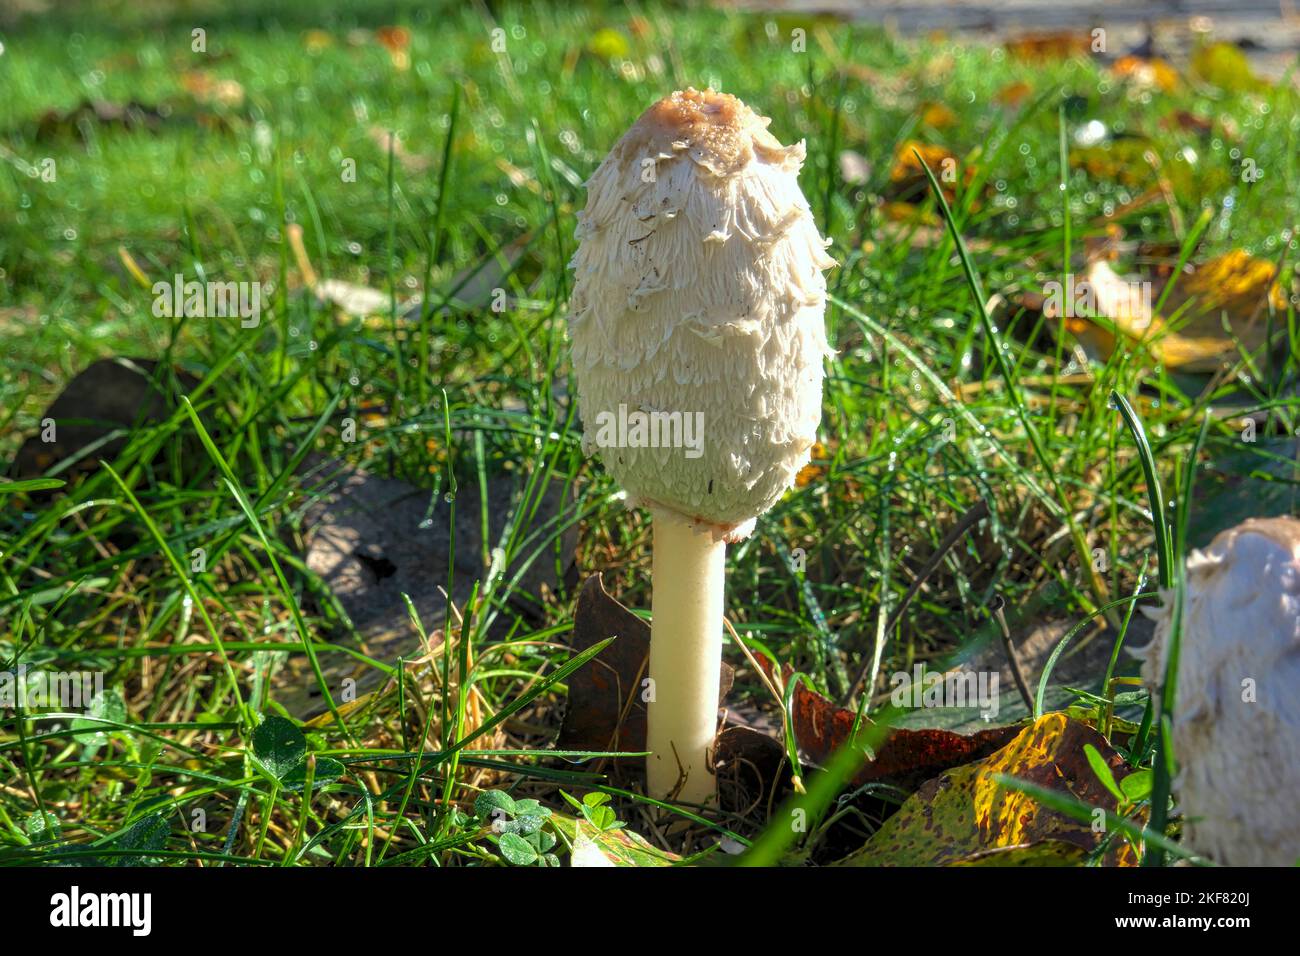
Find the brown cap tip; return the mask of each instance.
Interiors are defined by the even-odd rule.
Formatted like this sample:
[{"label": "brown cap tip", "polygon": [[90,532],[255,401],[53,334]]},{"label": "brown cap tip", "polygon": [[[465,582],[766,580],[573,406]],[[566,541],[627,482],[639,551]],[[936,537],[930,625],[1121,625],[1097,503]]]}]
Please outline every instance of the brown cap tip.
[{"label": "brown cap tip", "polygon": [[649,153],[672,153],[687,147],[698,161],[718,175],[733,173],[751,162],[757,153],[765,158],[777,158],[785,149],[767,129],[770,120],[756,113],[735,96],[709,89],[704,91],[688,88],[664,97],[645,111],[618,145],[625,160],[631,152],[643,156]]}]

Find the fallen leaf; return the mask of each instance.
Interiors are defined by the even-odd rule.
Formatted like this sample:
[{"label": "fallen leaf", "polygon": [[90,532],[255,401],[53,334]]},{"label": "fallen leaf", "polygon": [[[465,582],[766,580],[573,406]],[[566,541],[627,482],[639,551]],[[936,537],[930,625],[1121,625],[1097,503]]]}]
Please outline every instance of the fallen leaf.
[{"label": "fallen leaf", "polygon": [[[464,607],[475,581],[484,576],[479,484],[466,482],[452,505],[439,497],[430,503],[431,492],[395,478],[377,476],[344,462],[311,455],[299,470],[308,495],[314,500],[303,516],[305,564],[330,590],[364,642],[369,657],[390,662],[421,648],[402,595],[409,596],[427,633],[432,636],[445,622],[448,583],[455,606]],[[286,665],[286,678],[276,698],[293,716],[303,719],[325,708],[320,689],[304,655],[293,655]],[[534,616],[533,596],[558,586],[552,559],[533,561],[516,586],[497,594],[511,612],[501,619]],[[496,542],[519,499],[525,476],[502,473],[488,475],[485,508],[489,517],[488,542]],[[338,688],[350,677],[361,694],[379,687],[383,673],[342,654],[321,658],[329,687]],[[556,521],[566,502],[559,480],[537,487],[536,527]],[[449,569],[451,508],[456,508],[456,568]],[[571,532],[561,536],[562,564],[570,562],[577,535]],[[502,567],[504,582],[513,576],[512,566]]]},{"label": "fallen leaf", "polygon": [[317,55],[334,44],[334,37],[324,30],[316,29],[310,29],[303,34],[303,44],[309,54]]},{"label": "fallen leaf", "polygon": [[839,156],[839,167],[841,179],[848,185],[858,185],[866,183],[870,179],[871,168],[870,163],[858,152],[851,150],[842,150]]},{"label": "fallen leaf", "polygon": [[1175,91],[1178,86],[1178,74],[1169,62],[1159,57],[1147,58],[1129,55],[1121,57],[1111,66],[1111,72],[1116,76],[1140,88],[1157,89],[1166,93]]},{"label": "fallen leaf", "polygon": [[[1105,834],[1040,804],[1031,796],[1002,785],[996,778],[1000,775],[1011,776],[1113,812],[1118,804],[1089,764],[1083,746],[1089,744],[1096,748],[1118,782],[1131,772],[1124,761],[1097,731],[1060,713],[1050,713],[1023,730],[1008,745],[980,760],[949,770],[927,782],[901,806],[861,848],[840,863],[847,866],[1022,865],[1058,865],[1075,863],[1096,848]],[[1108,865],[1135,866],[1137,857],[1128,841],[1116,837],[1105,854]]]},{"label": "fallen leaf", "polygon": [[947,864],[956,867],[1069,867],[1080,866],[1086,862],[1087,851],[1076,845],[1063,840],[1048,839],[1033,843],[993,848],[976,852]]},{"label": "fallen leaf", "polygon": [[795,481],[796,487],[805,487],[815,481],[824,473],[825,469],[823,465],[819,463],[826,458],[826,447],[819,441],[814,444],[808,463],[802,467],[796,475]]},{"label": "fallen leaf", "polygon": [[[332,304],[351,315],[362,317],[388,313],[392,305],[389,294],[380,290],[337,279],[325,279],[316,284],[313,291],[319,301]],[[406,308],[399,300],[398,310]]]},{"label": "fallen leaf", "polygon": [[587,47],[588,51],[606,61],[616,61],[626,59],[630,53],[630,45],[626,37],[616,29],[607,27],[596,31],[592,36]]},{"label": "fallen leaf", "polygon": [[756,809],[764,819],[769,807],[775,806],[790,788],[790,776],[785,749],[777,739],[748,727],[735,726],[724,728],[717,738],[713,758],[718,787],[720,810],[745,815]]},{"label": "fallen leaf", "polygon": [[1091,178],[1101,182],[1115,182],[1138,191],[1156,179],[1153,169],[1145,154],[1152,148],[1148,140],[1135,136],[1126,136],[1111,139],[1095,145],[1076,146],[1070,150],[1069,163],[1072,168],[1083,168]]},{"label": "fallen leaf", "polygon": [[235,79],[214,77],[210,72],[203,70],[191,70],[181,74],[181,85],[200,104],[230,109],[238,108],[243,104],[245,97],[244,87]]},{"label": "fallen leaf", "polygon": [[[286,229],[286,236],[305,285],[320,302],[333,305],[345,313],[363,318],[388,315],[393,306],[388,293],[371,287],[336,279],[321,280],[315,272],[305,248],[301,223],[290,223]],[[500,249],[491,259],[460,271],[447,284],[448,290],[456,290],[443,309],[444,314],[452,307],[469,311],[481,308],[491,303],[504,283],[507,268],[502,266],[502,259],[511,270],[519,262],[532,240],[532,234],[525,234]],[[406,299],[397,299],[397,315],[406,320],[419,319],[423,305],[419,295]]]},{"label": "fallen leaf", "polygon": [[1027,33],[1007,41],[1004,47],[1014,59],[1033,63],[1056,62],[1076,57],[1089,57],[1092,51],[1092,36],[1088,30]]},{"label": "fallen leaf", "polygon": [[955,125],[958,119],[956,114],[951,108],[941,103],[932,102],[922,105],[920,112],[920,124],[935,129],[944,129]]},{"label": "fallen leaf", "polygon": [[[1242,442],[1239,451],[1232,451],[1203,465],[1194,486],[1188,540],[1190,547],[1205,548],[1217,534],[1252,517],[1269,517],[1300,514],[1300,439],[1283,435],[1266,435],[1263,425],[1258,425],[1259,433],[1253,442]],[[1241,426],[1230,426],[1239,431]]]},{"label": "fallen leaf", "polygon": [[[1016,736],[1020,728],[1012,726],[986,729],[969,736],[940,729],[889,729],[853,781],[856,787],[875,782],[886,782],[910,790],[941,771],[992,753]],[[800,681],[793,694],[791,716],[796,742],[801,752],[816,764],[825,764],[838,749],[850,740],[856,713],[835,704]],[[761,658],[760,662],[771,677],[771,665]]]},{"label": "fallen leaf", "polygon": [[623,827],[601,831],[596,830],[589,822],[554,812],[549,819],[555,829],[574,845],[570,865],[577,867],[602,866],[631,867],[658,867],[671,866],[681,860],[680,856],[655,848],[639,835]]},{"label": "fallen leaf", "polygon": [[[315,272],[305,249],[302,226],[297,223],[290,223],[286,230],[286,235],[304,281],[318,301],[336,306],[347,314],[363,317],[390,312],[393,304],[388,293],[373,288],[335,279],[320,280]],[[398,303],[398,309],[409,307],[404,303]]]},{"label": "fallen leaf", "polygon": [[[164,374],[153,381],[159,363],[153,359],[119,357],[95,361],[71,380],[42,414],[40,431],[26,440],[19,450],[11,469],[11,475],[18,480],[43,476],[58,463],[85,453],[72,467],[74,472],[88,472],[98,469],[98,459],[112,461],[126,446],[133,426],[161,421],[177,407],[178,397],[169,389],[169,378]],[[199,381],[184,371],[176,371],[177,379],[181,389],[187,392],[197,387]],[[52,432],[47,431],[46,421],[52,422]]]},{"label": "fallen leaf", "polygon": [[[907,140],[898,146],[890,172],[889,183],[884,192],[886,201],[920,204],[930,195],[930,189],[922,164],[922,160],[935,176],[950,203],[955,199],[957,172],[961,164],[955,153],[942,145],[922,143],[916,140]],[[961,174],[965,181],[969,181],[974,172],[974,167],[967,167]]]},{"label": "fallen leaf", "polygon": [[393,65],[398,71],[407,71],[410,66],[409,46],[411,37],[410,32],[407,28],[398,26],[385,26],[378,28],[375,32],[375,40],[388,51]]},{"label": "fallen leaf", "polygon": [[1009,84],[998,91],[994,98],[995,102],[1000,105],[1015,108],[1019,107],[1033,92],[1033,87],[1029,83],[1022,81],[1017,81]]},{"label": "fallen leaf", "polygon": [[[1179,278],[1165,304],[1166,314],[1179,317],[1172,326],[1164,317],[1153,314],[1154,303],[1159,300],[1164,284],[1144,277],[1123,278],[1105,261],[1093,262],[1087,270],[1085,294],[1091,297],[1098,315],[1109,319],[1127,339],[1146,344],[1157,361],[1168,367],[1193,372],[1213,371],[1238,359],[1238,343],[1248,354],[1257,355],[1263,350],[1268,327],[1263,314],[1268,305],[1285,312],[1287,295],[1277,280],[1276,265],[1237,249],[1207,261]],[[1105,359],[1116,347],[1111,332],[1089,321],[1087,315],[1073,314],[1067,328]]]},{"label": "fallen leaf", "polygon": [[90,140],[93,127],[99,126],[130,131],[140,130],[157,131],[172,115],[171,107],[165,104],[153,105],[133,100],[123,103],[97,99],[87,99],[66,110],[51,109],[42,114],[38,121],[35,137],[39,142],[74,134],[83,140]]},{"label": "fallen leaf", "polygon": [[1192,74],[1200,80],[1230,92],[1248,92],[1260,89],[1267,85],[1253,74],[1248,56],[1234,44],[1220,42],[1202,45],[1193,52],[1190,63]]},{"label": "fallen leaf", "polygon": [[[618,638],[570,677],[568,701],[556,746],[560,750],[615,751],[644,751],[646,747],[646,707],[641,698],[642,682],[647,676],[651,626],[606,593],[599,573],[586,579],[578,596],[570,645],[576,654],[609,637]],[[730,691],[734,676],[733,669],[724,660],[720,677],[719,701]],[[616,768],[629,760],[614,758]],[[630,761],[640,766],[641,760]]]}]

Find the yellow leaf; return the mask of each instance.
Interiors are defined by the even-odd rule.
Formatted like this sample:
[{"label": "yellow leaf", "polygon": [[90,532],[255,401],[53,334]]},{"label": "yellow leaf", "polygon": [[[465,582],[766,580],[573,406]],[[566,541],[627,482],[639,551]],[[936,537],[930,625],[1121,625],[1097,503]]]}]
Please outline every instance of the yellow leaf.
[{"label": "yellow leaf", "polygon": [[614,61],[628,58],[630,51],[630,44],[624,35],[615,29],[606,27],[599,30],[593,35],[588,45],[588,50],[595,55],[607,61]]},{"label": "yellow leaf", "polygon": [[797,474],[795,480],[796,486],[801,488],[806,486],[814,481],[823,474],[824,468],[817,463],[817,459],[824,459],[826,455],[825,446],[820,442],[816,442],[811,452],[810,460]]},{"label": "yellow leaf", "polygon": [[1178,76],[1176,71],[1166,60],[1159,58],[1147,59],[1135,56],[1123,56],[1116,61],[1111,69],[1116,76],[1129,81],[1138,86],[1158,89],[1164,92],[1172,92],[1178,87]]},{"label": "yellow leaf", "polygon": [[1242,50],[1230,43],[1214,43],[1201,46],[1193,54],[1191,60],[1191,72],[1200,79],[1226,91],[1245,92],[1257,89],[1264,85],[1252,72],[1248,58]]},{"label": "yellow leaf", "polygon": [[319,53],[333,44],[333,38],[328,32],[318,29],[313,29],[305,32],[303,36],[304,46],[309,53],[314,55]]},{"label": "yellow leaf", "polygon": [[920,122],[935,129],[942,129],[954,125],[957,121],[957,117],[954,111],[942,103],[932,103],[924,104],[921,110]]},{"label": "yellow leaf", "polygon": [[956,161],[955,154],[942,146],[924,143],[914,140],[907,140],[897,150],[890,175],[891,181],[902,182],[923,174],[921,164],[916,155],[918,151],[926,164],[933,171],[940,170],[946,160]]},{"label": "yellow leaf", "polygon": [[[1192,371],[1212,371],[1238,358],[1237,341],[1248,354],[1256,354],[1264,347],[1267,328],[1265,312],[1270,303],[1278,311],[1286,308],[1286,294],[1276,279],[1276,265],[1237,249],[1207,261],[1190,274],[1179,277],[1164,307],[1167,315],[1179,317],[1172,325],[1165,317],[1151,314],[1160,293],[1153,282],[1141,279],[1131,280],[1118,276],[1106,261],[1093,262],[1086,276],[1099,315],[1108,319],[1129,339],[1147,344],[1155,358],[1168,367]],[[1114,349],[1114,338],[1081,316],[1066,325],[1106,358]]]}]

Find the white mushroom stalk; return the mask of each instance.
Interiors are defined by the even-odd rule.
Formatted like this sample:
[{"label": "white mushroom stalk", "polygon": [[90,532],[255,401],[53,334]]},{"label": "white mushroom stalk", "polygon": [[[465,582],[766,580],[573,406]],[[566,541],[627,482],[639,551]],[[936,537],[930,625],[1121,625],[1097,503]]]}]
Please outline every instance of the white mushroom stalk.
[{"label": "white mushroom stalk", "polygon": [[826,285],[821,271],[833,265],[797,181],[806,146],[782,146],[767,129],[768,121],[728,94],[690,89],[669,95],[648,109],[618,142],[587,183],[588,203],[579,218],[569,330],[586,453],[599,453],[608,471],[627,490],[630,503],[651,509],[654,523],[652,626],[647,770],[650,795],[703,804],[716,794],[709,754],[716,733],[723,619],[725,541],[739,541],[789,488],[810,454],[821,418]]},{"label": "white mushroom stalk", "polygon": [[[1193,551],[1187,562],[1172,741],[1180,767],[1173,786],[1184,820],[1184,843],[1224,865],[1295,865],[1300,851],[1300,694],[1300,520],[1284,518],[1251,519],[1218,535],[1204,551]],[[1153,641],[1134,655],[1143,659],[1142,677],[1154,689],[1162,681],[1168,654],[1172,603],[1166,593],[1164,607],[1148,613],[1158,622]]]}]

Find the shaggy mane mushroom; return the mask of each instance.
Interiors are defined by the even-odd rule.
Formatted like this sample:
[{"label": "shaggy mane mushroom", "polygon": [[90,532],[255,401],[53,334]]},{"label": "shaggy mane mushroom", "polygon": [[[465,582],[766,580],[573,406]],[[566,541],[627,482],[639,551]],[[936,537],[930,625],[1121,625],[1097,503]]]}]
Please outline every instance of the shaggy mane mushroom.
[{"label": "shaggy mane mushroom", "polygon": [[[1193,550],[1187,561],[1175,709],[1172,721],[1174,751],[1180,766],[1173,788],[1184,818],[1184,841],[1195,850],[1224,865],[1294,865],[1300,855],[1300,701],[1295,691],[1300,684],[1300,519],[1283,517],[1250,519],[1217,535],[1205,550]],[[1142,678],[1153,689],[1160,687],[1168,657],[1172,610],[1171,594],[1163,594],[1164,607],[1145,610],[1157,622],[1153,642],[1133,654],[1143,660]]]},{"label": "shaggy mane mushroom", "polygon": [[[629,504],[652,511],[654,532],[648,776],[650,794],[705,804],[715,793],[708,753],[716,731],[722,626],[725,542],[739,541],[788,489],[808,459],[820,424],[824,357],[829,353],[824,327],[826,249],[797,181],[806,146],[783,146],[767,129],[769,122],[730,94],[690,89],[673,93],[650,107],[623,136],[587,182],[588,200],[578,224],[569,330],[585,453],[598,453],[608,471],[628,493]],[[644,428],[621,427],[631,418]]]}]

